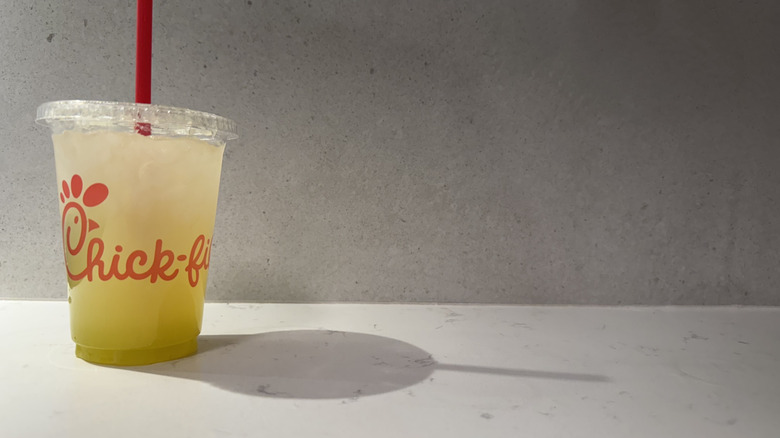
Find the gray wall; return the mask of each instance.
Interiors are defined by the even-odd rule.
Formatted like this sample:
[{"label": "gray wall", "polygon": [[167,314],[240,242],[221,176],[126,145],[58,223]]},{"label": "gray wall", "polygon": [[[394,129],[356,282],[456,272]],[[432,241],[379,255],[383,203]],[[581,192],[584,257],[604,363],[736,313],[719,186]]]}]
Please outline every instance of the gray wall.
[{"label": "gray wall", "polygon": [[[250,1],[155,2],[154,102],[215,112],[238,121],[243,137],[226,152],[208,298],[212,300],[302,301],[396,301],[625,304],[780,304],[780,187],[778,139],[780,135],[780,9],[777,2],[609,0],[555,1]],[[128,101],[133,99],[134,45],[134,3],[129,1],[5,1],[0,3],[0,297],[63,298],[65,293],[52,152],[47,130],[33,125],[34,109],[43,101],[74,98]]]}]

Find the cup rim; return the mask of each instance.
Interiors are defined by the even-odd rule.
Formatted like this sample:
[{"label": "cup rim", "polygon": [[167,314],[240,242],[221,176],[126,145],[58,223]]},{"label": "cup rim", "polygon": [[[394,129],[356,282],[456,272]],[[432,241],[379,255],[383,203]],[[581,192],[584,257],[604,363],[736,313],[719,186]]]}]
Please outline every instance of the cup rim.
[{"label": "cup rim", "polygon": [[104,127],[114,126],[127,127],[132,127],[139,123],[147,123],[151,125],[179,131],[210,131],[214,137],[218,137],[224,140],[232,140],[238,138],[237,125],[230,119],[211,113],[166,105],[90,100],[60,100],[43,103],[37,108],[35,123],[51,127],[64,124],[77,124],[81,126]]}]

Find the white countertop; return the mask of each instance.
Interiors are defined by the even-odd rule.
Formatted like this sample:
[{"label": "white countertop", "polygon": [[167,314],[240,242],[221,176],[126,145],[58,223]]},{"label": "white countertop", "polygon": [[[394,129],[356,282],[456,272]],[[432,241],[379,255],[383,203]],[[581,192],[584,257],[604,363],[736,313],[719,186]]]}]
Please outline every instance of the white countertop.
[{"label": "white countertop", "polygon": [[75,358],[69,336],[67,302],[0,301],[0,437],[319,437],[780,437],[780,308],[629,308],[355,304],[207,304],[200,353],[194,357],[145,367],[115,368],[92,365]]}]

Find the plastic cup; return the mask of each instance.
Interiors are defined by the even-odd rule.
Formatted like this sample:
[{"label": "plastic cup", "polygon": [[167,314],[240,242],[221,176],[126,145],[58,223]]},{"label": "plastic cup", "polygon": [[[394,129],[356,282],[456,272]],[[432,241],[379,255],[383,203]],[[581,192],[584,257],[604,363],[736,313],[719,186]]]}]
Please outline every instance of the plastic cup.
[{"label": "plastic cup", "polygon": [[200,333],[214,226],[223,151],[227,141],[237,138],[236,127],[232,121],[215,115],[191,110],[157,105],[92,101],[57,101],[43,104],[38,108],[36,122],[51,127],[55,158],[72,338],[76,344],[76,355],[89,362],[117,365],[142,365],[184,357],[197,352],[197,337]]}]

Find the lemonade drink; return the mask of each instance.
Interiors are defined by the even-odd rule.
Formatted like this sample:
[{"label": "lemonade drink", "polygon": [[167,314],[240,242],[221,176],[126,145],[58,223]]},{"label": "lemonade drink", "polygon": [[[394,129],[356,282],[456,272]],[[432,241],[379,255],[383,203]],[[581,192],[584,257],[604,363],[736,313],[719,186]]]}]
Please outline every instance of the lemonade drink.
[{"label": "lemonade drink", "polygon": [[53,137],[62,233],[67,275],[72,337],[76,344],[76,355],[91,362],[125,365],[152,363],[193,354],[197,348],[196,339],[200,331],[211,250],[224,141],[206,141],[196,136],[178,135],[158,135],[144,136],[130,130],[89,129],[65,124],[66,129],[54,129]]}]

